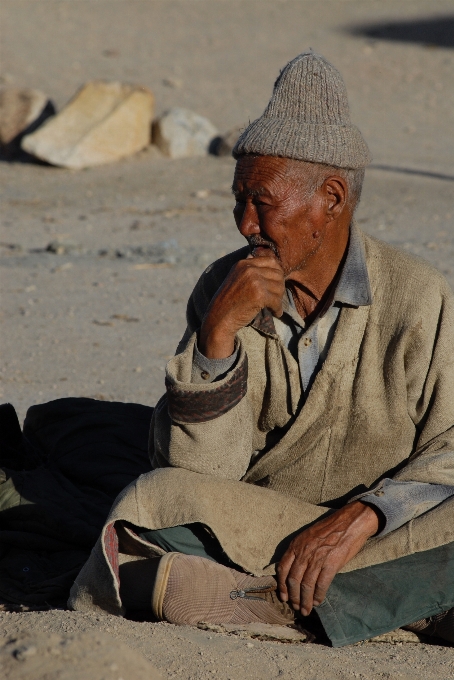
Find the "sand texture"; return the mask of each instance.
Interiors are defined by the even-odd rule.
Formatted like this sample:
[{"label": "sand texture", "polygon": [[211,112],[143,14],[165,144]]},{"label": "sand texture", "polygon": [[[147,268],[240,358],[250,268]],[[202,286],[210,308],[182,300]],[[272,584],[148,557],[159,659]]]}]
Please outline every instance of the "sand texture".
[{"label": "sand texture", "polygon": [[[156,116],[171,107],[183,107],[207,117],[221,133],[246,124],[262,112],[280,69],[289,59],[311,46],[338,66],[347,84],[354,123],[363,131],[373,155],[357,217],[359,225],[369,233],[429,261],[454,284],[454,73],[453,3],[449,0],[193,0],[3,0],[0,11],[2,38],[2,85],[42,90],[60,110],[82,84],[97,79],[135,83],[149,88],[155,96]],[[151,146],[138,154],[113,164],[77,171],[36,164],[0,162],[1,228],[0,240],[1,328],[0,396],[15,405],[22,420],[29,405],[65,396],[84,396],[154,405],[163,391],[164,368],[184,330],[186,300],[200,272],[214,259],[244,244],[233,223],[231,187],[234,165],[231,158],[211,156],[170,160]],[[105,634],[140,652],[164,678],[240,680],[321,680],[354,679],[448,680],[454,676],[454,648],[396,640],[362,644],[337,650],[306,643],[263,640],[230,633],[59,611],[0,613],[0,644],[15,636]],[[23,678],[12,666],[7,680]],[[103,678],[101,665],[92,677]]]}]

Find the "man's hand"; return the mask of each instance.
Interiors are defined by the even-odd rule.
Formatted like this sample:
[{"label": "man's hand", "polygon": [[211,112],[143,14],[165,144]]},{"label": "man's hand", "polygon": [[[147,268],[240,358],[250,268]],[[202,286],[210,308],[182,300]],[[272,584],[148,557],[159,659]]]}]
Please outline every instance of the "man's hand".
[{"label": "man's hand", "polygon": [[212,301],[203,321],[200,332],[198,343],[199,350],[208,358],[226,358],[233,353],[236,333],[240,329],[248,325],[261,310],[266,307],[278,318],[282,315],[282,300],[285,289],[284,274],[279,262],[270,249],[264,247],[255,249],[254,254],[238,262],[232,269]]},{"label": "man's hand", "polygon": [[379,526],[379,519],[375,510],[359,501],[347,505],[303,531],[293,539],[277,568],[278,590],[282,601],[289,601],[295,610],[300,610],[304,616],[308,616],[314,606],[321,604],[336,573],[359,552],[369,537],[377,533]]}]

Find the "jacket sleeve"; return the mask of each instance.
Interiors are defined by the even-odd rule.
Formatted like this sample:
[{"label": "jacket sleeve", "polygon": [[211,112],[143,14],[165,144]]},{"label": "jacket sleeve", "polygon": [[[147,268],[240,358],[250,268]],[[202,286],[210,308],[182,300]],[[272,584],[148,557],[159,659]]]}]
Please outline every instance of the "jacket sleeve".
[{"label": "jacket sleeve", "polygon": [[174,356],[168,363],[166,369],[166,393],[157,404],[153,417],[150,434],[150,457],[154,467],[174,466],[205,474],[214,475],[238,481],[247,472],[253,449],[253,413],[247,396],[248,378],[248,358],[242,342],[237,338],[235,360],[232,367],[214,381],[193,381],[194,355],[196,350],[197,332],[210,302],[222,280],[222,276],[205,276],[210,273],[210,267],[198,282],[189,300],[187,308],[187,328]]},{"label": "jacket sleeve", "polygon": [[432,295],[431,308],[427,308],[423,317],[416,325],[409,338],[405,359],[408,401],[408,412],[416,426],[416,437],[414,451],[407,464],[395,474],[394,479],[401,482],[413,481],[452,486],[454,482],[454,298],[446,282],[442,281],[442,289]]},{"label": "jacket sleeve", "polygon": [[443,280],[441,290],[432,289],[424,300],[426,307],[420,319],[410,328],[404,359],[407,387],[408,412],[415,425],[416,435],[414,451],[405,465],[398,470],[392,479],[386,477],[366,492],[353,497],[349,502],[360,500],[379,509],[385,522],[379,536],[383,536],[440,504],[454,494],[454,303],[452,294]]},{"label": "jacket sleeve", "polygon": [[153,466],[160,466],[164,464],[206,474],[219,476],[238,481],[246,472],[252,455],[253,419],[250,403],[247,397],[248,360],[242,344],[238,343],[239,356],[234,368],[221,379],[207,384],[193,383],[191,379],[194,346],[196,339],[195,333],[184,351],[169,361],[166,370],[166,396],[159,405],[153,425]]}]

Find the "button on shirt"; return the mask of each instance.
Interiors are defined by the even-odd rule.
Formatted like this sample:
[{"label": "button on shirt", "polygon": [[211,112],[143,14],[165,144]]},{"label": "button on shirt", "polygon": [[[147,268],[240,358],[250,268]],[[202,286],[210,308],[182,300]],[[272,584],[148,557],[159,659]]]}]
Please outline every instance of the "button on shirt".
[{"label": "button on shirt", "polygon": [[[353,224],[351,228],[347,255],[330,305],[308,327],[297,311],[291,292],[287,288],[283,301],[283,314],[281,318],[273,318],[276,331],[283,345],[287,348],[298,363],[303,392],[307,394],[328,353],[334,335],[342,306],[358,307],[372,305],[372,296],[363,243]],[[454,494],[454,486],[450,486],[413,482],[398,482],[387,478],[374,488],[362,495],[359,499],[378,508],[384,516],[385,524],[379,536],[384,535],[430,509]],[[192,382],[199,383],[212,382],[223,377],[234,367],[238,357],[238,349],[230,357],[223,359],[207,359],[195,345],[192,374]]]}]

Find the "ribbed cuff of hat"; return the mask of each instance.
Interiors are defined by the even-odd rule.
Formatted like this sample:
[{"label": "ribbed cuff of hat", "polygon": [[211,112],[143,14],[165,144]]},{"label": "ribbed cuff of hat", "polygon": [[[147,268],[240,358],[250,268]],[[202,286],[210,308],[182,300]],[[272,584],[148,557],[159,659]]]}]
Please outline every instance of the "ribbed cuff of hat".
[{"label": "ribbed cuff of hat", "polygon": [[289,119],[267,119],[263,117],[251,123],[239,139],[233,150],[232,154],[236,159],[246,154],[252,154],[270,156],[275,156],[351,169],[366,167],[371,162],[371,156],[368,148],[359,129],[352,125],[348,126],[311,124]]}]

